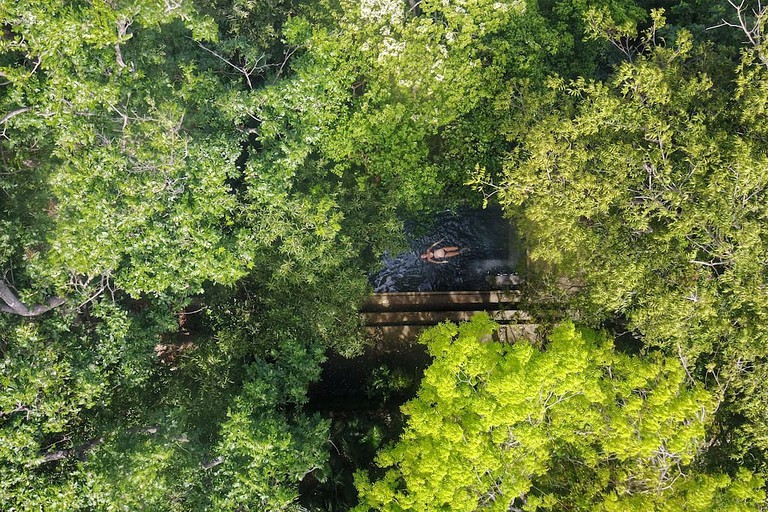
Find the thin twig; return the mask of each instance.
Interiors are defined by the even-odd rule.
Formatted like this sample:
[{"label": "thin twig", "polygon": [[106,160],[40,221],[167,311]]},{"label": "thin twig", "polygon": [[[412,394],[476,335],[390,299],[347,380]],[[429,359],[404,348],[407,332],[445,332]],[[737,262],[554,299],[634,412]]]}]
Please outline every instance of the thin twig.
[{"label": "thin twig", "polygon": [[251,72],[249,73],[244,67],[240,67],[236,65],[230,61],[214,51],[206,47],[203,43],[198,41],[198,46],[225,63],[242,74],[243,74],[247,82],[249,89],[253,89],[253,87],[250,78],[250,74],[256,70],[256,67],[252,68]]}]

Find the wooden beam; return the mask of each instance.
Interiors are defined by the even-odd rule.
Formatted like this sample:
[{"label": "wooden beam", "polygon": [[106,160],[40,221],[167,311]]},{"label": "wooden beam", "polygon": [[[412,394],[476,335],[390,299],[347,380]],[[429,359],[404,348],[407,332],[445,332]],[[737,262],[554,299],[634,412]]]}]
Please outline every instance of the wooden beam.
[{"label": "wooden beam", "polygon": [[402,292],[380,293],[373,294],[362,308],[362,312],[385,311],[438,310],[460,310],[470,308],[477,310],[479,306],[488,306],[488,309],[498,309],[501,304],[519,303],[521,295],[516,291],[455,291],[451,292]]}]

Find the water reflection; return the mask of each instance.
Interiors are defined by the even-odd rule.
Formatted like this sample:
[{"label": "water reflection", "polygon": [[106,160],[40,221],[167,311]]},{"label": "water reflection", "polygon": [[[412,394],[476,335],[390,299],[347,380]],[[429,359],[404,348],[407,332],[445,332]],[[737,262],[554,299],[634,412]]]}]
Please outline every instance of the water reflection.
[{"label": "water reflection", "polygon": [[[499,209],[490,208],[485,210],[470,210],[457,213],[446,212],[436,217],[427,235],[418,237],[412,234],[421,231],[419,225],[405,225],[410,251],[395,256],[384,254],[381,271],[370,277],[375,292],[417,291],[485,290],[489,288],[487,277],[516,271],[520,256],[520,244],[509,222],[503,218]],[[436,264],[424,260],[419,257],[435,242],[440,242],[435,247],[457,246],[462,250],[461,254],[445,260],[446,264]]]}]

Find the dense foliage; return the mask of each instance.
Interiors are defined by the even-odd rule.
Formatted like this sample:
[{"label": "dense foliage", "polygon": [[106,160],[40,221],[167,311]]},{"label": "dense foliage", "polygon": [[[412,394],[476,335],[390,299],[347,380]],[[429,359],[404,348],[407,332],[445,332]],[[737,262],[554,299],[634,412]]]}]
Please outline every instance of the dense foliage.
[{"label": "dense foliage", "polygon": [[[299,510],[299,482],[326,479],[334,452],[329,415],[307,408],[307,391],[329,353],[353,356],[367,343],[356,311],[368,292],[366,276],[382,252],[403,246],[402,221],[450,208],[496,201],[519,226],[528,247],[530,300],[555,300],[572,321],[631,332],[643,354],[626,355],[613,349],[609,337],[565,324],[552,332],[545,347],[477,342],[493,328],[484,318],[463,327],[443,326],[426,338],[435,358],[418,398],[403,410],[411,419],[400,442],[380,453],[378,470],[358,477],[362,509],[468,509],[510,505],[537,508],[671,509],[696,501],[699,510],[759,508],[768,467],[768,271],[768,121],[768,12],[760,2],[589,0],[218,0],[0,1],[0,510]],[[324,502],[315,506],[341,510],[353,504]],[[539,390],[564,398],[552,404]],[[440,457],[466,461],[445,465]]]},{"label": "dense foliage", "polygon": [[[661,11],[654,11],[652,25],[640,36],[642,48],[629,60],[619,65],[609,81],[550,79],[551,101],[527,134],[520,138],[492,187],[510,214],[516,215],[528,236],[531,257],[578,281],[583,288],[570,302],[581,320],[598,323],[618,316],[647,343],[678,356],[694,375],[725,396],[717,448],[756,469],[765,469],[765,399],[761,387],[765,374],[768,307],[766,260],[768,244],[765,118],[765,49],[760,45],[737,52],[732,48],[716,49],[711,41],[696,42],[689,31],[679,26],[666,30]],[[625,40],[603,19],[602,31],[618,45]],[[764,18],[746,23],[766,23]]]},{"label": "dense foliage", "polygon": [[734,480],[723,474],[710,475],[698,471],[695,459],[705,441],[705,430],[717,403],[699,384],[686,382],[686,374],[679,362],[656,353],[638,357],[616,352],[607,336],[565,324],[554,329],[543,351],[528,343],[503,344],[490,340],[495,327],[487,315],[478,315],[460,327],[446,322],[421,336],[435,360],[424,376],[417,398],[403,406],[409,422],[398,444],[379,453],[377,463],[388,471],[373,484],[362,474],[357,478],[362,500],[358,510],[550,510],[737,510],[755,506],[765,499],[761,479],[742,469]]}]

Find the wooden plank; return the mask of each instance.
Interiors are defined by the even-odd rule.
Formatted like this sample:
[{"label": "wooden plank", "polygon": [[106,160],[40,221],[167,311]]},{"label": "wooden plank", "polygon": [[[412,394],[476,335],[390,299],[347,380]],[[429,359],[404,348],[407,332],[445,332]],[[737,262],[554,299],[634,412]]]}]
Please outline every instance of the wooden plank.
[{"label": "wooden plank", "polygon": [[520,293],[516,291],[457,291],[452,292],[394,292],[373,294],[362,308],[363,312],[380,311],[397,311],[418,309],[425,310],[461,309],[467,307],[477,309],[477,305],[488,305],[490,309],[497,309],[499,304],[520,302]]},{"label": "wooden plank", "polygon": [[[472,316],[481,311],[424,311],[406,312],[368,312],[362,313],[365,325],[371,326],[378,325],[434,325],[445,321],[460,322],[470,320]],[[526,312],[518,310],[507,310],[505,311],[492,311],[488,312],[492,319],[501,323],[528,321],[532,319]]]}]

